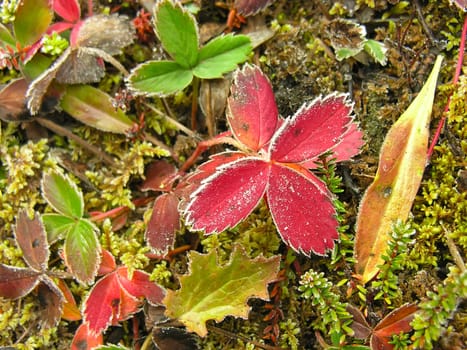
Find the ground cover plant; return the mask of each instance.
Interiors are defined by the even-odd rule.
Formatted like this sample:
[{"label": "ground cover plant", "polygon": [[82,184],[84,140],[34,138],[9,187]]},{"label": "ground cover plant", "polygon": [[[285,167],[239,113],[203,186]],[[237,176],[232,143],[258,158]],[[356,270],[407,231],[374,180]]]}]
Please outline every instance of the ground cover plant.
[{"label": "ground cover plant", "polygon": [[0,63],[1,67],[0,118],[0,348],[48,349],[462,349],[466,340],[466,175],[465,162],[467,129],[465,125],[467,81],[463,66],[467,24],[464,1],[232,1],[220,2],[167,0],[143,1],[12,0],[0,5]]}]

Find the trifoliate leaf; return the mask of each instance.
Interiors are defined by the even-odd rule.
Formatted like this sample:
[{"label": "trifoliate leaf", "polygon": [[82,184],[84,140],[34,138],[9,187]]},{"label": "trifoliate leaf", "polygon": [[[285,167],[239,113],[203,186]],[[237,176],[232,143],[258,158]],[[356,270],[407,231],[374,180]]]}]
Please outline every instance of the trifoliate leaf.
[{"label": "trifoliate leaf", "polygon": [[190,252],[190,273],[179,278],[181,287],[178,291],[168,291],[167,295],[163,302],[166,306],[166,316],[177,319],[185,325],[188,331],[194,332],[203,337],[207,334],[206,321],[210,320],[221,321],[227,316],[247,318],[250,308],[247,302],[250,298],[255,297],[265,300],[269,300],[267,284],[275,280],[279,269],[280,257],[276,256],[270,258],[258,257],[250,260],[242,247],[236,246],[233,251],[230,261],[224,265],[219,264],[216,250],[205,255],[195,252]]}]

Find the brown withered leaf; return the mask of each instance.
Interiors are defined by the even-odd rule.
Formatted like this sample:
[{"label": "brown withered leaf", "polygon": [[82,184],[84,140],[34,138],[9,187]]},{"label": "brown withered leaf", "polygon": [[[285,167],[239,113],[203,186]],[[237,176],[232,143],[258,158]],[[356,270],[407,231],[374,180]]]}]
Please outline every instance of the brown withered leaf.
[{"label": "brown withered leaf", "polygon": [[356,275],[362,283],[368,283],[379,271],[378,266],[383,263],[382,256],[386,251],[393,224],[398,220],[405,221],[411,209],[413,201],[418,190],[426,164],[429,132],[429,123],[437,80],[443,57],[439,56],[426,83],[416,98],[389,131],[381,149],[378,169],[374,180],[367,190],[362,199],[356,225],[355,253],[356,263]]},{"label": "brown withered leaf", "polygon": [[23,253],[23,257],[27,264],[32,268],[39,271],[45,271],[47,267],[47,263],[49,258],[49,251],[48,247],[47,236],[39,215],[36,212],[33,219],[29,219],[28,215],[26,211],[20,211],[16,220],[15,234],[16,240]]},{"label": "brown withered leaf", "polygon": [[29,268],[16,267],[0,264],[0,297],[11,299],[15,299],[23,297],[29,293],[39,283],[42,272],[36,271]]}]

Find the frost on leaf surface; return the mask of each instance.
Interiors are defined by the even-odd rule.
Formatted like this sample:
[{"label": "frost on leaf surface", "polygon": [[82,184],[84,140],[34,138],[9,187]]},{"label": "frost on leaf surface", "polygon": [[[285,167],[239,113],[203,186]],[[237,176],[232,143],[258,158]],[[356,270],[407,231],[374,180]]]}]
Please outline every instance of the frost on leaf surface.
[{"label": "frost on leaf surface", "polygon": [[261,256],[254,259],[249,259],[242,247],[235,246],[229,262],[224,265],[219,265],[216,251],[214,250],[205,255],[192,251],[190,255],[190,272],[186,275],[180,277],[180,289],[176,291],[167,290],[167,295],[163,301],[166,306],[166,316],[177,319],[185,325],[188,331],[195,332],[201,336],[207,335],[206,321],[210,320],[221,321],[227,316],[247,318],[250,308],[248,300],[254,297],[269,300],[267,285],[276,279],[280,262],[280,256],[265,258]]},{"label": "frost on leaf surface", "polygon": [[206,179],[195,193],[193,199],[189,204],[186,210],[187,214],[187,222],[192,225],[193,229],[198,230],[204,229],[208,233],[219,232],[234,226],[247,217],[257,205],[262,197],[266,189],[269,167],[269,163],[257,158],[244,158],[228,164],[220,168],[212,175]]},{"label": "frost on leaf surface", "polygon": [[308,104],[304,104],[292,117],[287,119],[275,135],[271,143],[271,159],[281,162],[290,162],[295,163],[310,160],[331,149],[339,142],[341,138],[350,126],[352,121],[351,114],[352,106],[347,99],[347,95],[339,94],[332,94],[324,98],[318,98]]},{"label": "frost on leaf surface", "polygon": [[327,249],[332,249],[337,238],[337,221],[334,216],[335,211],[328,192],[324,184],[309,171],[302,168],[293,169],[286,166],[272,165],[267,194],[268,203],[274,221],[281,237],[286,242],[295,250],[307,254],[311,251],[320,255],[324,255]]},{"label": "frost on leaf surface", "polygon": [[235,137],[246,146],[251,149],[257,151],[270,140],[276,129],[278,122],[278,112],[271,86],[268,80],[258,68],[246,64],[243,69],[235,74],[230,96],[228,101],[227,118],[231,129]]},{"label": "frost on leaf surface", "polygon": [[308,255],[312,252],[322,255],[334,247],[334,241],[338,239],[337,222],[331,196],[325,185],[309,170],[317,166],[313,163],[324,153],[333,151],[337,161],[346,160],[357,154],[363,143],[362,134],[354,120],[352,105],[346,94],[334,93],[305,104],[293,116],[283,120],[279,118],[271,85],[259,68],[247,65],[235,74],[227,109],[227,117],[232,133],[247,151],[232,153],[223,159],[216,156],[200,166],[201,170],[190,178],[191,184],[202,183],[193,194],[186,210],[187,222],[196,230],[203,230],[207,233],[219,232],[234,226],[247,217],[265,194],[274,221],[283,241],[297,251]]}]

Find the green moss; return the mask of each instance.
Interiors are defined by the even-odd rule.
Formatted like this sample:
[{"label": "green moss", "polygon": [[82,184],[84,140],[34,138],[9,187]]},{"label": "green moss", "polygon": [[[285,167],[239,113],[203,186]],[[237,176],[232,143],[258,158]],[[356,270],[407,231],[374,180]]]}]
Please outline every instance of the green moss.
[{"label": "green moss", "polygon": [[417,197],[413,209],[414,217],[413,226],[417,231],[417,241],[410,253],[410,259],[406,263],[414,268],[420,264],[437,265],[445,255],[440,249],[445,243],[443,225],[449,233],[450,238],[463,249],[467,249],[467,239],[465,235],[467,231],[467,223],[465,219],[467,215],[467,192],[459,184],[458,174],[461,169],[465,169],[465,157],[467,153],[467,149],[464,144],[467,137],[467,126],[465,122],[467,115],[465,104],[467,93],[467,79],[464,75],[460,80],[457,88],[453,94],[447,119],[445,134],[440,145],[436,147],[431,160],[431,168],[422,184],[420,192],[421,196]]}]

